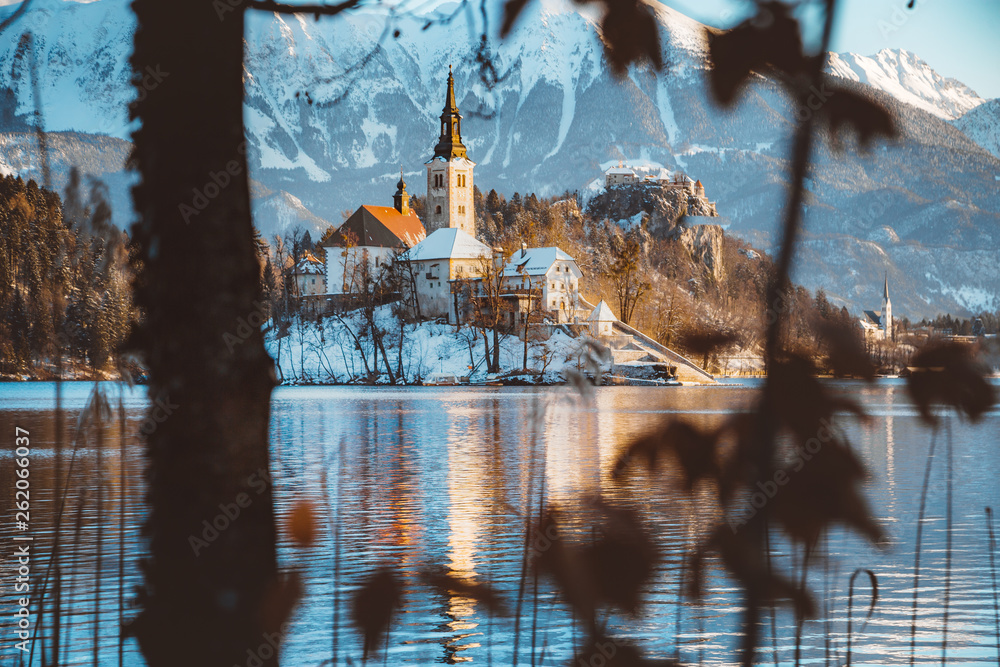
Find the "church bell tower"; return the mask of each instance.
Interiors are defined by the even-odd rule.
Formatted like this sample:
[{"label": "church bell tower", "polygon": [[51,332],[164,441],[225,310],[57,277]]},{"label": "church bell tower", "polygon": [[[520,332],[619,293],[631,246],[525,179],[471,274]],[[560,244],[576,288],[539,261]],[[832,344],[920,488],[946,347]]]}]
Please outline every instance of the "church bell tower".
[{"label": "church bell tower", "polygon": [[445,105],[440,117],[440,138],[434,149],[434,156],[426,163],[427,171],[427,196],[424,217],[428,233],[447,227],[458,228],[475,237],[475,213],[473,199],[473,173],[475,165],[469,158],[461,137],[461,125],[462,117],[456,104],[453,75],[449,66]]}]

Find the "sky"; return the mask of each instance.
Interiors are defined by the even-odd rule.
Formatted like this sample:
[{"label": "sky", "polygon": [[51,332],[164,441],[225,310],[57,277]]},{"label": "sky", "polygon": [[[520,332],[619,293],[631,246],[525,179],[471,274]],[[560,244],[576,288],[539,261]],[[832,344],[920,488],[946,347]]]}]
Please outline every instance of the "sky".
[{"label": "sky", "polygon": [[[1000,0],[916,0],[915,9],[906,9],[908,0],[841,0],[838,4],[838,19],[832,38],[832,51],[873,55],[883,48],[904,49],[915,53],[940,74],[963,82],[985,98],[1000,98]],[[745,16],[752,3],[738,0],[660,0],[665,4],[705,24],[720,28],[732,27]]]}]

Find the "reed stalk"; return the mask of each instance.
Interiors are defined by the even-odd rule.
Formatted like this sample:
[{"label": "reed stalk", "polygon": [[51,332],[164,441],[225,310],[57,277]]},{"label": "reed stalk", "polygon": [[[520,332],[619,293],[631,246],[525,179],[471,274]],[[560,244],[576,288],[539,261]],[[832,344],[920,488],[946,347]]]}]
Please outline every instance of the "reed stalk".
[{"label": "reed stalk", "polygon": [[945,578],[942,639],[941,649],[942,657],[942,667],[946,665],[947,657],[949,619],[949,608],[951,589],[953,526],[953,445],[951,424],[950,420],[946,420],[945,425],[947,432],[947,443],[946,520],[946,549]]},{"label": "reed stalk", "polygon": [[936,426],[934,426],[925,468],[919,508],[915,545],[912,608],[910,634],[910,665],[915,665],[915,653],[919,579],[920,571],[921,542],[931,470],[935,453],[938,432]]}]

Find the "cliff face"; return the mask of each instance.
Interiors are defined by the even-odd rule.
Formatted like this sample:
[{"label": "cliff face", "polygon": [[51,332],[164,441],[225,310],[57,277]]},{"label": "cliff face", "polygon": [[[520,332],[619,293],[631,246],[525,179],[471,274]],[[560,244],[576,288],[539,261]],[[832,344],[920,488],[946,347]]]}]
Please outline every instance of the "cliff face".
[{"label": "cliff face", "polygon": [[724,232],[721,226],[712,224],[687,227],[682,225],[675,228],[671,236],[685,249],[693,261],[703,264],[708,270],[716,282],[720,282],[724,278],[725,272],[723,257],[723,244]]},{"label": "cliff face", "polygon": [[628,226],[645,218],[647,231],[652,235],[666,238],[671,235],[683,216],[719,217],[717,213],[706,197],[693,195],[685,188],[665,185],[637,184],[614,186],[606,189],[591,199],[587,206],[587,212],[595,218],[612,220],[623,226]]}]

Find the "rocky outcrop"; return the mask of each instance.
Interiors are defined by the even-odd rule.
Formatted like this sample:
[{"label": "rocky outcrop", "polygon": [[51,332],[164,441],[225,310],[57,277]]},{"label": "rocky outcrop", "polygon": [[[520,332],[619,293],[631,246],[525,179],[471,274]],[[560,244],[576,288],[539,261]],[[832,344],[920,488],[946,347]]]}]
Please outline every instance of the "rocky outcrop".
[{"label": "rocky outcrop", "polygon": [[587,213],[599,218],[604,218],[625,224],[641,215],[650,234],[668,238],[685,215],[695,216],[718,217],[715,207],[701,194],[694,194],[687,187],[670,184],[646,183],[611,186],[588,201]]},{"label": "rocky outcrop", "polygon": [[724,231],[720,225],[699,225],[688,227],[682,225],[676,227],[671,237],[683,246],[693,261],[698,262],[705,266],[709,273],[715,281],[721,281],[724,275],[725,268],[723,260],[723,243]]}]

